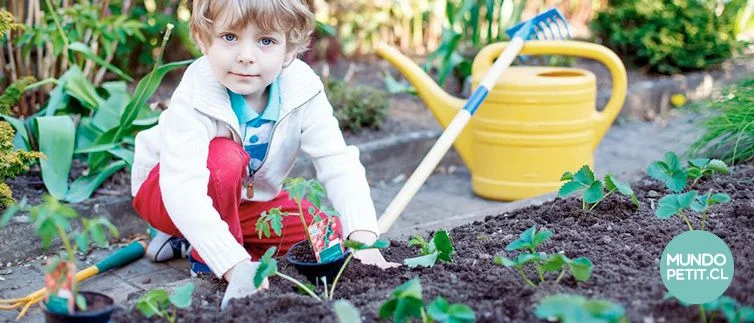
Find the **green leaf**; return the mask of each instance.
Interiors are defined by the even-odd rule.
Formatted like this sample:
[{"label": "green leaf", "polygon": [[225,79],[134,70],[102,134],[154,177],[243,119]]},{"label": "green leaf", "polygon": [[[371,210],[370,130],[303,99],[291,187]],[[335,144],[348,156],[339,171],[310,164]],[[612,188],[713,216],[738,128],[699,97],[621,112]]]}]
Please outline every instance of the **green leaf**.
[{"label": "green leaf", "polygon": [[442,297],[439,296],[431,302],[427,308],[427,313],[433,320],[438,321],[444,322],[449,320],[450,315],[447,313],[450,306],[448,302]]},{"label": "green leaf", "polygon": [[84,296],[80,294],[76,294],[75,302],[79,310],[84,311],[88,310],[87,309],[87,304],[86,300]]},{"label": "green leaf", "polygon": [[394,314],[397,307],[398,301],[399,300],[392,298],[394,299],[389,299],[389,300],[382,304],[379,310],[379,317],[382,319],[389,319]]},{"label": "green leaf", "polygon": [[76,244],[81,252],[85,253],[88,251],[89,247],[89,237],[87,234],[81,233],[75,238]]},{"label": "green leaf", "polygon": [[135,80],[124,72],[113,65],[107,62],[92,52],[91,48],[87,45],[83,43],[79,42],[74,42],[69,45],[68,49],[72,50],[81,54],[88,59],[93,61],[102,66],[106,68],[115,74],[129,82],[133,82]]},{"label": "green leaf", "polygon": [[404,259],[404,264],[410,267],[410,268],[414,268],[418,266],[429,267],[433,267],[438,259],[439,252],[436,251],[430,254],[422,256]]},{"label": "green leaf", "polygon": [[277,273],[277,261],[271,257],[275,254],[276,248],[272,247],[268,249],[260,260],[260,264],[255,274],[254,279],[254,284],[256,288],[259,288],[262,284],[265,278],[269,277]]},{"label": "green leaf", "polygon": [[386,248],[390,245],[389,241],[385,240],[377,240],[370,245],[365,244],[357,241],[351,240],[346,240],[343,244],[348,248],[355,250],[378,249],[382,249]]},{"label": "green leaf", "polygon": [[26,151],[31,151],[31,145],[29,139],[29,134],[26,128],[26,124],[23,120],[17,119],[11,116],[5,115],[0,115],[0,116],[12,126],[15,132],[13,142],[13,146],[19,149],[22,149]]},{"label": "green leaf", "polygon": [[128,148],[126,148],[122,146],[116,146],[116,147],[110,150],[108,150],[109,153],[121,160],[125,162],[129,167],[133,165],[134,157],[134,151]]},{"label": "green leaf", "polygon": [[696,198],[698,194],[697,192],[692,190],[686,193],[681,194],[677,195],[678,206],[681,208],[688,208],[690,205]]},{"label": "green leaf", "polygon": [[106,100],[99,105],[91,120],[91,124],[100,131],[104,132],[113,128],[119,125],[119,120],[125,106],[129,100],[129,96],[127,90],[127,84],[122,81],[117,82],[109,82],[102,85],[102,87],[106,89],[110,95]]},{"label": "green leaf", "polygon": [[595,181],[595,177],[593,172],[588,165],[584,165],[578,172],[573,176],[573,180],[580,183],[585,185],[586,186],[591,186],[594,181]]},{"label": "green leaf", "polygon": [[667,167],[665,163],[661,161],[655,161],[649,165],[646,171],[647,175],[656,180],[660,181],[664,183],[668,181],[671,177],[670,172]]},{"label": "green leaf", "polygon": [[73,74],[65,84],[65,89],[68,94],[75,98],[86,108],[90,110],[96,111],[104,101],[104,99],[98,95],[95,88],[83,74]]},{"label": "green leaf", "polygon": [[54,116],[57,111],[63,110],[68,106],[69,96],[64,89],[68,79],[77,74],[81,74],[83,73],[77,65],[73,65],[57,80],[55,88],[51,92],[45,108],[45,116]]},{"label": "green leaf", "polygon": [[121,160],[113,162],[104,169],[99,172],[77,178],[71,185],[70,189],[64,199],[66,201],[72,203],[78,203],[89,198],[94,191],[107,179],[112,176],[112,175],[126,166],[126,162]]},{"label": "green leaf", "polygon": [[19,211],[26,209],[27,205],[27,200],[25,196],[21,201],[13,204],[5,209],[0,217],[0,229],[6,226],[10,222],[11,218],[15,216]]},{"label": "green leaf", "polygon": [[542,269],[547,272],[560,271],[562,267],[572,261],[568,257],[562,254],[558,253],[552,255],[548,257],[542,265]]},{"label": "green leaf", "polygon": [[434,235],[432,241],[435,246],[435,248],[438,252],[437,258],[443,261],[450,262],[452,261],[452,256],[454,249],[450,238],[447,231],[443,230],[438,230]]},{"label": "green leaf", "polygon": [[542,243],[548,239],[552,236],[552,231],[547,229],[541,229],[536,233],[534,238],[532,242],[532,248],[536,248]]},{"label": "green leaf", "polygon": [[421,311],[423,307],[422,299],[413,297],[403,297],[398,299],[397,305],[395,309],[394,318],[394,322],[404,322],[412,318],[421,318]]},{"label": "green leaf", "polygon": [[603,199],[603,187],[601,181],[594,181],[584,193],[584,197],[583,197],[585,202],[590,204],[595,203]]},{"label": "green leaf", "polygon": [[334,302],[333,304],[333,308],[337,318],[340,323],[360,323],[362,322],[360,313],[356,308],[350,301],[341,299]]},{"label": "green leaf", "polygon": [[582,282],[586,281],[590,278],[592,271],[593,267],[592,263],[588,258],[584,257],[580,257],[573,260],[569,265],[571,271],[576,280]]},{"label": "green leaf", "polygon": [[709,202],[711,205],[716,204],[727,203],[731,200],[729,195],[724,193],[717,193],[713,195],[709,198]]},{"label": "green leaf", "polygon": [[160,312],[165,309],[169,303],[169,296],[166,290],[160,289],[151,290],[137,300],[136,309],[140,311],[145,317],[150,318],[155,315],[162,317],[164,316]]},{"label": "green leaf", "polygon": [[542,255],[538,253],[534,254],[528,253],[522,253],[517,256],[514,262],[516,267],[519,267],[531,262],[542,260],[543,260],[543,256]]},{"label": "green leaf", "polygon": [[712,159],[707,166],[710,169],[717,172],[722,174],[726,174],[726,175],[730,173],[730,171],[727,165],[724,161],[717,159]]},{"label": "green leaf", "polygon": [[514,261],[506,257],[498,255],[496,255],[493,260],[494,264],[499,265],[501,265],[507,267],[513,267],[517,264]]},{"label": "green leaf", "polygon": [[531,247],[532,247],[531,243],[524,241],[520,239],[517,239],[508,244],[505,249],[507,251],[512,251],[522,249],[527,249]]},{"label": "green leaf", "polygon": [[666,186],[673,192],[679,192],[683,191],[684,187],[685,187],[688,180],[688,173],[684,171],[674,172],[670,181],[666,182]]},{"label": "green leaf", "polygon": [[586,186],[580,183],[573,181],[566,183],[562,185],[558,192],[558,196],[562,198],[567,197],[585,188],[586,188]]},{"label": "green leaf", "polygon": [[697,159],[689,160],[689,163],[690,165],[701,169],[702,168],[706,168],[710,161],[710,159],[703,158],[701,159]]},{"label": "green leaf", "polygon": [[191,305],[192,295],[195,287],[193,281],[175,289],[172,295],[170,295],[169,300],[175,307],[183,309],[187,308]]},{"label": "green leaf", "polygon": [[462,304],[450,304],[442,297],[439,296],[431,302],[427,308],[427,313],[432,320],[440,322],[454,323],[459,322],[473,322],[475,319],[475,313],[469,306]]},{"label": "green leaf", "polygon": [[620,181],[614,178],[612,175],[609,174],[605,176],[605,185],[608,191],[613,191],[611,190],[617,189],[620,193],[624,195],[629,196],[633,195],[634,193],[629,184]]},{"label": "green leaf", "polygon": [[105,233],[105,232],[102,227],[97,225],[92,225],[94,226],[90,226],[89,231],[92,237],[92,240],[101,245],[107,243],[107,239]]},{"label": "green leaf", "polygon": [[112,143],[108,143],[110,144],[93,145],[83,149],[78,149],[74,151],[74,154],[81,154],[97,152],[104,152],[112,149],[118,146],[118,144]]},{"label": "green leaf", "polygon": [[560,181],[570,181],[572,180],[574,176],[573,175],[570,171],[567,171],[561,176]]},{"label": "green leaf", "polygon": [[38,117],[34,119],[37,124],[39,145],[39,151],[45,154],[47,158],[40,159],[40,165],[42,173],[42,178],[46,188],[51,195],[58,199],[64,198],[68,192],[68,177],[72,162],[75,138],[75,126],[72,119],[68,116],[53,116],[51,117]]}]

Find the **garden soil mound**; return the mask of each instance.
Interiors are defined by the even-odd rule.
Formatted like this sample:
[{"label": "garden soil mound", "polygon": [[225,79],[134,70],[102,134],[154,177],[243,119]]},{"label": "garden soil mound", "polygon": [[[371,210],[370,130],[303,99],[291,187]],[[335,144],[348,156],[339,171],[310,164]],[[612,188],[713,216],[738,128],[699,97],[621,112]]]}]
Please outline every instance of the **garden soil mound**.
[{"label": "garden soil mound", "polygon": [[[668,193],[660,182],[645,178],[632,185],[641,203],[638,209],[625,197],[611,196],[591,212],[581,211],[581,201],[575,198],[563,199],[495,216],[456,228],[450,232],[457,251],[453,263],[441,263],[431,268],[410,269],[405,267],[384,270],[354,262],[346,269],[334,296],[348,299],[358,307],[365,322],[379,321],[377,311],[392,289],[414,277],[420,277],[425,305],[439,295],[452,302],[462,302],[474,308],[479,322],[538,321],[533,313],[536,304],[541,298],[557,293],[570,293],[609,300],[622,304],[631,322],[639,322],[649,319],[659,322],[690,322],[699,320],[697,307],[682,307],[675,301],[664,301],[665,288],[660,277],[659,260],[663,248],[675,236],[688,229],[679,216],[664,220],[656,219],[653,208],[661,197]],[[337,322],[330,305],[296,293],[290,282],[272,277],[270,289],[242,300],[234,300],[225,312],[218,311],[225,285],[214,278],[199,279],[190,310],[179,311],[179,320],[189,322],[227,321],[242,322]],[[732,203],[712,207],[707,229],[722,238],[731,249],[735,260],[735,272],[732,284],[725,294],[744,304],[754,306],[754,214],[754,164],[735,166],[733,175],[704,178],[692,188],[700,192],[712,191],[729,193]],[[495,254],[516,255],[504,251],[504,247],[523,231],[535,224],[553,231],[553,236],[541,246],[541,251],[552,253],[563,251],[569,257],[589,257],[594,265],[593,275],[586,283],[577,283],[568,273],[559,285],[554,284],[556,273],[546,274],[546,282],[536,288],[529,288],[514,270],[492,264]],[[417,255],[416,250],[407,246],[406,241],[392,241],[391,247],[383,253],[390,260],[398,262]],[[144,317],[133,310],[133,302],[138,295],[132,295],[127,308],[119,310],[113,319],[119,322],[144,321]],[[281,256],[278,270],[305,281]],[[693,216],[691,222],[698,228],[701,218]],[[537,274],[529,269],[529,276],[533,281]]]}]

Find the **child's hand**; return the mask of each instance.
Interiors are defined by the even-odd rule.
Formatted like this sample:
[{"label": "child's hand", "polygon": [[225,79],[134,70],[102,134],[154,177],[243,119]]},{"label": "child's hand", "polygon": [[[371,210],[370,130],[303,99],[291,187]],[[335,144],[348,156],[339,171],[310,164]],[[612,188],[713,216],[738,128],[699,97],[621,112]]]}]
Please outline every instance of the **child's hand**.
[{"label": "child's hand", "polygon": [[[228,285],[221,303],[221,310],[225,310],[230,300],[236,298],[243,298],[255,294],[258,290],[254,285],[253,279],[260,262],[252,262],[248,260],[236,264],[225,276],[226,280],[228,280]],[[260,289],[266,289],[269,285],[268,281],[266,277]]]},{"label": "child's hand", "polygon": [[358,251],[354,255],[354,257],[360,260],[364,264],[375,265],[382,269],[392,268],[396,267],[401,266],[401,264],[387,261],[378,249],[367,249]]}]

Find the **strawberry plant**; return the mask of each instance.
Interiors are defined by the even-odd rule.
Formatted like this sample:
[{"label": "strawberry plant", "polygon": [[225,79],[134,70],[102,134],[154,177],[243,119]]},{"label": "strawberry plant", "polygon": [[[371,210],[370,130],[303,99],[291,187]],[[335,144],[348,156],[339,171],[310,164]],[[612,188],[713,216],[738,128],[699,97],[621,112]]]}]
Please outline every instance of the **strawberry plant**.
[{"label": "strawberry plant", "polygon": [[688,167],[683,166],[677,154],[673,152],[666,152],[663,157],[663,160],[652,162],[646,171],[649,176],[664,183],[667,188],[673,192],[682,192],[687,184],[688,180],[692,180],[691,186],[696,184],[702,177],[716,173],[725,174],[731,173],[728,167],[722,160],[714,159],[694,159],[688,161]]},{"label": "strawberry plant", "polygon": [[[564,198],[582,191],[582,209],[587,210],[593,210],[602,201],[610,195],[616,192],[616,191],[631,198],[632,202],[638,207],[639,203],[633,191],[629,185],[618,180],[611,174],[607,174],[604,178],[604,183],[596,178],[593,172],[588,165],[585,165],[574,174],[567,170],[561,177],[560,181],[566,181],[560,188],[558,193],[559,197]],[[607,188],[607,193],[604,192]]]},{"label": "strawberry plant", "polygon": [[428,242],[418,235],[409,240],[409,246],[419,247],[420,256],[412,258],[405,259],[404,264],[412,268],[419,266],[430,267],[434,266],[438,259],[445,262],[452,262],[452,255],[455,251],[447,231],[443,230],[439,230],[434,234],[432,239]]},{"label": "strawberry plant", "polygon": [[726,175],[730,173],[730,171],[727,165],[724,161],[717,159],[708,159],[704,158],[702,159],[697,159],[689,160],[689,164],[688,173],[689,178],[693,180],[692,186],[696,184],[703,176],[707,175],[711,175],[715,173],[725,174]]},{"label": "strawberry plant", "polygon": [[383,303],[379,310],[379,315],[381,319],[388,319],[392,317],[394,322],[409,322],[414,318],[421,319],[422,323],[437,322],[442,322],[446,323],[455,322],[475,322],[475,313],[470,307],[464,304],[450,304],[444,298],[439,296],[432,301],[425,310],[423,301],[422,290],[419,277],[412,279],[397,287],[393,290],[388,300]]},{"label": "strawberry plant", "polygon": [[663,197],[658,201],[658,206],[655,212],[657,218],[663,219],[667,219],[677,214],[681,216],[690,230],[694,229],[686,213],[689,210],[697,212],[701,214],[701,229],[704,230],[709,206],[717,204],[726,203],[730,201],[730,197],[726,194],[722,193],[715,193],[709,192],[700,196],[697,191],[692,190],[688,192],[680,194],[670,194]]},{"label": "strawberry plant", "polygon": [[333,302],[333,310],[340,323],[362,323],[360,312],[358,310],[350,301],[341,299]]},{"label": "strawberry plant", "polygon": [[147,318],[151,318],[155,315],[162,318],[171,323],[175,322],[177,317],[177,309],[183,309],[188,308],[191,304],[192,293],[195,287],[193,282],[190,282],[185,285],[177,288],[171,295],[165,289],[155,289],[151,290],[137,300],[135,308]]},{"label": "strawberry plant", "polygon": [[581,295],[558,294],[543,298],[536,307],[535,312],[537,318],[550,321],[559,321],[563,323],[578,322],[629,322],[625,315],[625,311],[623,307],[605,300],[599,300],[587,299]]},{"label": "strawberry plant", "polygon": [[494,261],[495,264],[515,269],[529,286],[536,287],[536,284],[529,279],[524,271],[524,267],[529,263],[533,264],[537,272],[539,279],[539,283],[544,282],[544,272],[560,272],[556,281],[558,284],[568,269],[577,281],[585,281],[589,279],[591,275],[593,265],[589,259],[585,257],[580,257],[575,259],[571,259],[561,253],[554,254],[549,256],[542,252],[537,252],[536,248],[546,240],[551,237],[552,231],[546,229],[537,231],[536,225],[523,232],[518,239],[513,241],[506,246],[505,251],[524,250],[523,252],[513,259],[498,255],[495,256]]},{"label": "strawberry plant", "polygon": [[[288,191],[290,198],[298,205],[299,213],[294,213],[282,212],[280,208],[274,208],[262,213],[256,224],[256,229],[260,239],[263,235],[270,238],[272,232],[279,236],[282,234],[282,218],[288,216],[295,216],[299,218],[304,229],[308,243],[312,251],[317,250],[308,228],[313,224],[325,220],[331,227],[335,227],[335,222],[331,218],[339,215],[336,210],[321,203],[326,197],[326,193],[325,189],[321,183],[314,179],[309,180],[299,177],[297,178],[288,178],[283,181],[283,190]],[[305,210],[303,208],[303,201],[306,200],[314,205]],[[305,217],[307,214],[312,216],[313,222],[308,224]]]},{"label": "strawberry plant", "polygon": [[[740,304],[733,298],[726,296],[722,296],[710,302],[698,305],[701,323],[714,322],[718,313],[722,313],[728,322],[754,322],[754,308]],[[687,307],[691,305],[680,300],[667,293],[666,294],[663,300],[676,299],[682,306]]]}]

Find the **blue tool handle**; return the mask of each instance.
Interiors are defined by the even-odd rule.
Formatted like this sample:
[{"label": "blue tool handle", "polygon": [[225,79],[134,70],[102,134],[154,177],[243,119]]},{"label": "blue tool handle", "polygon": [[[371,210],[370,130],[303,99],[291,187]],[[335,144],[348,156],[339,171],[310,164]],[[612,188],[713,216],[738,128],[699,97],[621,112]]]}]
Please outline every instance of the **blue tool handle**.
[{"label": "blue tool handle", "polygon": [[100,261],[95,264],[100,273],[123,266],[139,259],[144,255],[146,249],[142,241],[134,241],[129,245],[119,250]]}]

